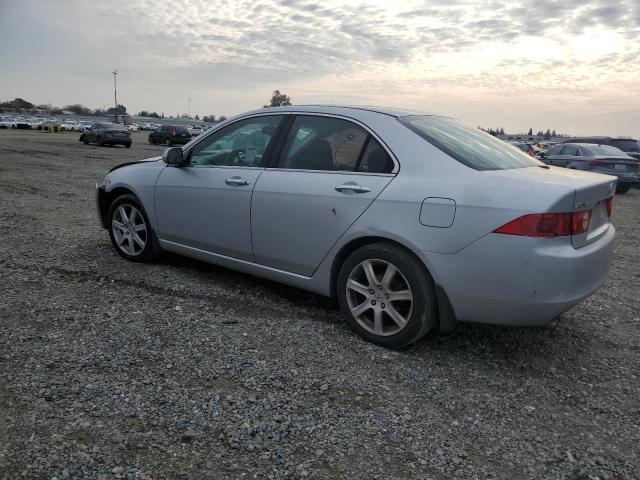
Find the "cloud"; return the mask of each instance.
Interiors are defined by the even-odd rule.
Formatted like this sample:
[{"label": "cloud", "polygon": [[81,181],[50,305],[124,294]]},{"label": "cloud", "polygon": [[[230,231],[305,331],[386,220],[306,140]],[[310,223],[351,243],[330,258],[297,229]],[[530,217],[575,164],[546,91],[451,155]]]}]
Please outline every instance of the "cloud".
[{"label": "cloud", "polygon": [[285,89],[296,100],[368,99],[377,104],[421,103],[426,111],[435,98],[447,98],[449,105],[522,98],[527,110],[531,104],[571,103],[575,98],[612,102],[611,92],[617,88],[621,100],[640,109],[640,2],[636,0],[524,0],[508,2],[477,0],[340,1],[286,0],[156,0],[88,2],[78,0],[41,2],[32,0],[5,0],[0,3],[0,42],[13,45],[0,56],[0,97],[10,84],[15,91],[32,83],[18,81],[31,69],[44,68],[55,78],[38,89],[41,96],[51,87],[49,102],[71,85],[68,98],[84,90],[91,99],[87,83],[106,91],[109,81],[108,71],[116,65],[142,108],[178,110],[186,93],[204,98],[212,111],[216,108],[241,109],[264,101],[273,88]]}]

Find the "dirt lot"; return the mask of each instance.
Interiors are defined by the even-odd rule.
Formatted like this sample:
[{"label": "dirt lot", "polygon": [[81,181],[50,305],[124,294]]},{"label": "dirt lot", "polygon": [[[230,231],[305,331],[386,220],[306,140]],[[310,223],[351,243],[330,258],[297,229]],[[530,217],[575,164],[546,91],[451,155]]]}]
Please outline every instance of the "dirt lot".
[{"label": "dirt lot", "polygon": [[327,478],[640,478],[640,441],[640,190],[616,198],[615,224],[618,229],[617,255],[606,283],[593,297],[564,315],[557,329],[516,329],[463,325],[450,335],[431,335],[407,352],[392,352],[366,343],[349,331],[328,299],[219,268],[169,255],[151,266],[127,263],[112,250],[107,233],[99,227],[94,210],[94,185],[112,165],[159,154],[162,148],[147,145],[144,132],[135,134],[132,149],[86,146],[77,142],[78,134],[44,134],[36,131],[0,131],[0,478],[58,479],[75,478]]}]

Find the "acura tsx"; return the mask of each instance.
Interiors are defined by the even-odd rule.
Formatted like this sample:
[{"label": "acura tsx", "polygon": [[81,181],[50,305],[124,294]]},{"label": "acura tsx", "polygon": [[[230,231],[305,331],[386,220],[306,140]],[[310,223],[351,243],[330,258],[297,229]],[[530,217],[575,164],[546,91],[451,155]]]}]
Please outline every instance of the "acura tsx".
[{"label": "acura tsx", "polygon": [[151,261],[163,249],[336,298],[348,324],[367,340],[389,347],[402,347],[417,341],[432,329],[449,330],[459,321],[522,326],[545,325],[595,291],[604,279],[613,254],[615,230],[611,222],[616,177],[549,166],[483,132],[446,117],[373,107],[293,106],[256,110],[227,120],[181,147],[168,148],[162,156],[113,167],[97,190],[97,205],[101,224],[108,231],[115,250],[126,259],[139,262]]}]

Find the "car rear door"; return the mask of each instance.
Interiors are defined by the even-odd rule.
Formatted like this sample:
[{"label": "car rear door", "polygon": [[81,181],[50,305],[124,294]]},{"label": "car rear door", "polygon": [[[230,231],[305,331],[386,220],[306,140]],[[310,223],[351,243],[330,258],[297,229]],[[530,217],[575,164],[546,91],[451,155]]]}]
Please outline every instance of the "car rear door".
[{"label": "car rear door", "polygon": [[306,276],[311,276],[325,256],[340,237],[369,206],[393,178],[397,167],[389,153],[366,128],[348,119],[322,115],[300,114],[291,119],[288,133],[280,143],[276,164],[266,170],[259,178],[253,193],[251,212],[251,226],[255,262],[271,267]]},{"label": "car rear door", "polygon": [[[159,239],[222,255],[253,262],[250,219],[252,191],[264,169],[272,139],[286,114],[257,116],[239,120],[216,131],[194,145],[185,153],[190,163],[184,167],[168,167],[163,170],[156,183],[156,214]],[[239,145],[236,139],[241,139],[243,143]]]}]

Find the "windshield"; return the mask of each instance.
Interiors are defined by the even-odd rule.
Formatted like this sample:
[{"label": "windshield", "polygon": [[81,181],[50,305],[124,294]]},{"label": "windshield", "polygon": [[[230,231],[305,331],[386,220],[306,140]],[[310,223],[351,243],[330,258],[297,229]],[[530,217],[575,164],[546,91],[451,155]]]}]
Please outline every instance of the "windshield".
[{"label": "windshield", "polygon": [[497,170],[532,167],[542,164],[518,149],[478,129],[468,127],[457,121],[452,119],[434,116],[407,116],[397,119],[404,125],[433,145],[464,165],[477,170]]},{"label": "windshield", "polygon": [[601,155],[604,156],[626,156],[624,152],[618,148],[606,145],[591,145],[585,148],[594,155],[597,156]]}]

